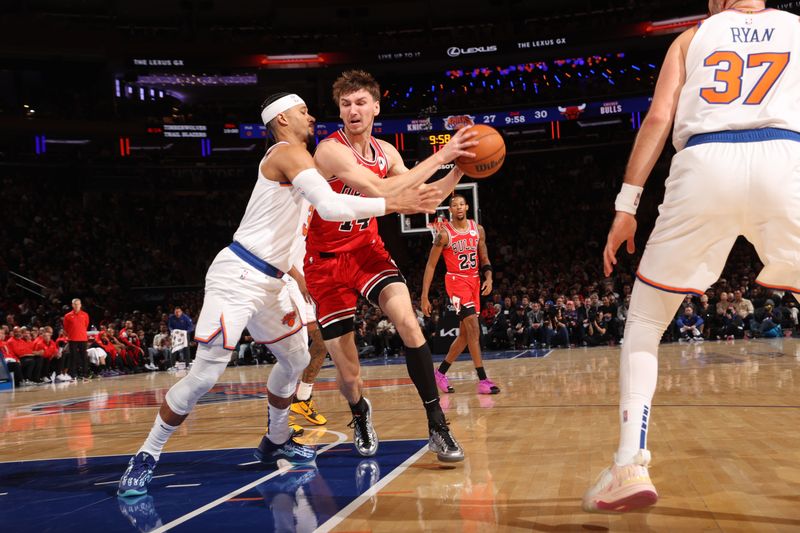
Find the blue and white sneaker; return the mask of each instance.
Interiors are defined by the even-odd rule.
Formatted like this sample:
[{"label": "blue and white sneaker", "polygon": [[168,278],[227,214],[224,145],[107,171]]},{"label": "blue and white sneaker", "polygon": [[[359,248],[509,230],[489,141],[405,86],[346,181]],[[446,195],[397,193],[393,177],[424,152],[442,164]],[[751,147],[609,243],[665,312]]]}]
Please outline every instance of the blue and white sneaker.
[{"label": "blue and white sneaker", "polygon": [[131,524],[135,528],[139,531],[146,532],[159,528],[163,525],[162,520],[155,508],[153,497],[149,495],[138,496],[125,498],[119,496],[118,501],[120,512]]},{"label": "blue and white sneaker", "polygon": [[148,486],[152,478],[157,462],[148,452],[139,452],[133,457],[129,461],[128,467],[119,481],[118,492],[118,496],[125,497],[140,496],[147,493]]},{"label": "blue and white sneaker", "polygon": [[280,445],[275,444],[265,435],[254,453],[255,458],[264,464],[275,465],[281,459],[293,464],[305,464],[314,462],[316,458],[316,451],[314,447],[304,445],[297,442],[291,437],[284,443]]}]

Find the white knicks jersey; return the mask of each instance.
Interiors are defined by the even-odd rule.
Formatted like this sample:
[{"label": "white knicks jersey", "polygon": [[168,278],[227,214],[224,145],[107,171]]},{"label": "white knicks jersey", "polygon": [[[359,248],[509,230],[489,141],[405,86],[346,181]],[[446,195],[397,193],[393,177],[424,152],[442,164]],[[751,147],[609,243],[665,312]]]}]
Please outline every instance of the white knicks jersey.
[{"label": "white knicks jersey", "polygon": [[[304,275],[303,263],[305,256],[306,249],[305,244],[309,226],[314,212],[314,207],[307,200],[303,198],[300,208],[299,232],[296,240],[290,253],[290,264],[296,268],[300,274]],[[284,279],[292,277],[287,273],[284,277]]]},{"label": "white knicks jersey", "polygon": [[[278,182],[267,179],[261,172],[261,162],[258,177],[242,219],[233,239],[254,255],[286,273],[292,267],[290,254],[301,229],[300,213],[304,200],[297,190],[288,182]],[[282,142],[270,147],[262,161],[266,161],[276,147],[287,143]]]},{"label": "white knicks jersey", "polygon": [[701,24],[689,45],[686,58],[686,80],[680,94],[674,123],[673,144],[680,151],[694,134],[771,127],[800,132],[800,18],[796,15],[773,9],[751,12],[730,9],[712,16]]}]

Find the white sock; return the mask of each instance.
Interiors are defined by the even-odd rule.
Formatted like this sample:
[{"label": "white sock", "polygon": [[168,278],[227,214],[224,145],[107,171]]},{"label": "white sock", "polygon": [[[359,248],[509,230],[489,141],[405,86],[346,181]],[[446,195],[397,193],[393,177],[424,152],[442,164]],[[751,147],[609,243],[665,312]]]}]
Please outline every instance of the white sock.
[{"label": "white sock", "polygon": [[313,386],[313,383],[306,383],[300,380],[297,390],[296,395],[297,399],[303,401],[307,401],[311,398]]},{"label": "white sock", "polygon": [[144,451],[151,455],[158,462],[161,452],[168,439],[178,427],[166,424],[158,414],[149,434],[139,451],[140,452]]},{"label": "white sock", "polygon": [[620,361],[620,440],[615,459],[616,465],[626,465],[632,462],[639,449],[646,449],[648,429],[652,399],[656,388],[658,372],[658,360],[657,356],[659,341],[683,298],[683,295],[664,292],[644,284],[637,280],[632,293],[629,317],[626,326]]},{"label": "white sock", "polygon": [[289,408],[281,409],[277,408],[270,404],[268,406],[268,437],[271,442],[275,444],[283,444],[289,439],[290,433],[288,424]]}]

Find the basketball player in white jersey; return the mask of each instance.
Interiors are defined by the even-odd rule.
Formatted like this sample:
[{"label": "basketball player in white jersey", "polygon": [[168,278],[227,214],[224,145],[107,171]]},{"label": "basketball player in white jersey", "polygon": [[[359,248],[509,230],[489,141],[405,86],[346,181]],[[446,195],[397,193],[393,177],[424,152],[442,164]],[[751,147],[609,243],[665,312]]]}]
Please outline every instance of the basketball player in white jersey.
[{"label": "basketball player in white jersey", "polygon": [[646,438],[658,370],[657,350],[660,338],[687,293],[701,295],[719,277],[734,241],[741,234],[753,244],[764,266],[757,279],[761,286],[800,293],[800,21],[796,15],[766,8],[761,0],[710,0],[710,19],[680,35],[670,47],[659,76],[650,110],[637,136],[616,203],[616,213],[604,252],[605,275],[611,275],[618,248],[626,241],[628,253],[634,252],[635,215],[642,188],[660,154],[674,121],[673,142],[677,152],[673,159],[658,220],[645,248],[632,295],[620,365],[620,441],[612,466],[605,470],[582,498],[585,511],[628,511],[656,503],[658,496],[647,471],[650,459]]},{"label": "basketball player in white jersey", "polygon": [[268,379],[268,431],[254,455],[265,464],[275,464],[282,459],[292,463],[310,463],[316,458],[315,448],[296,443],[291,437],[288,424],[288,413],[299,375],[309,362],[307,334],[298,311],[301,303],[293,301],[281,276],[296,273],[291,264],[292,251],[299,243],[302,200],[306,199],[325,220],[346,221],[362,217],[378,216],[391,211],[433,213],[441,193],[434,187],[407,191],[390,198],[365,198],[336,194],[316,170],[305,143],[313,131],[314,120],[301,98],[294,94],[283,93],[267,98],[260,114],[277,142],[269,149],[259,165],[259,175],[242,220],[231,244],[218,253],[207,273],[204,302],[195,332],[198,347],[196,359],[189,373],[168,391],[149,435],[120,480],[118,490],[119,496],[138,496],[145,494],[163,447],[170,436],[190,413],[196,403],[221,377],[230,359],[230,355],[245,326],[257,342],[267,344],[277,359]]}]

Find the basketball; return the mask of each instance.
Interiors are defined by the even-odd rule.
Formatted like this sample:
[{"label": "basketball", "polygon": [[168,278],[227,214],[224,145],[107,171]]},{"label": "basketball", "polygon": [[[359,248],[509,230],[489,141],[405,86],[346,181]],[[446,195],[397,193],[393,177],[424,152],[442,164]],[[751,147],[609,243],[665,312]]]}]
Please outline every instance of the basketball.
[{"label": "basketball", "polygon": [[472,138],[480,143],[469,151],[476,154],[474,158],[462,157],[456,159],[455,164],[468,176],[474,178],[485,178],[492,175],[500,169],[504,161],[506,150],[504,140],[497,130],[487,125],[480,124],[472,126],[471,130],[479,134]]}]

